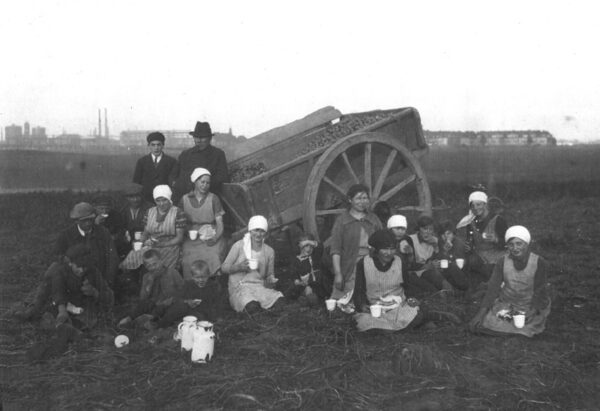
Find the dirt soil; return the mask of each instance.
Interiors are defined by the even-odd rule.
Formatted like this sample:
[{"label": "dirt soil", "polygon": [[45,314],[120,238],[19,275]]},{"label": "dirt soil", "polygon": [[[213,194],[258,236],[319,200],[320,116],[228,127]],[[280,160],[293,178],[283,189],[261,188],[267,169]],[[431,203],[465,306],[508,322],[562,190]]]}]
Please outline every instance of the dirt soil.
[{"label": "dirt soil", "polygon": [[[522,224],[532,229],[535,250],[551,262],[552,310],[545,333],[535,338],[478,336],[468,333],[464,327],[442,322],[408,332],[370,335],[357,333],[350,317],[338,312],[330,314],[322,307],[310,308],[291,303],[278,312],[264,312],[251,316],[230,311],[215,326],[217,337],[214,360],[206,366],[195,366],[179,350],[178,344],[171,339],[173,329],[156,333],[130,332],[131,344],[119,350],[111,343],[117,332],[111,325],[71,345],[64,355],[42,362],[28,363],[25,353],[34,343],[49,339],[49,335],[37,329],[37,323],[20,323],[8,316],[8,308],[26,298],[48,264],[50,251],[59,231],[68,225],[67,212],[84,194],[20,194],[0,196],[2,223],[0,227],[0,391],[3,410],[82,409],[261,409],[270,410],[307,409],[347,410],[351,409],[452,410],[596,410],[600,401],[600,318],[597,314],[600,308],[600,195],[594,194],[554,197],[528,189],[505,200],[505,216],[511,224]],[[423,302],[430,307],[452,311],[467,322],[477,309],[477,302],[458,298],[443,302],[434,297]],[[449,209],[438,211],[436,217],[457,219],[465,213],[466,191],[444,197]],[[280,252],[278,264],[281,273],[290,252]],[[115,318],[124,308],[115,308]]]}]

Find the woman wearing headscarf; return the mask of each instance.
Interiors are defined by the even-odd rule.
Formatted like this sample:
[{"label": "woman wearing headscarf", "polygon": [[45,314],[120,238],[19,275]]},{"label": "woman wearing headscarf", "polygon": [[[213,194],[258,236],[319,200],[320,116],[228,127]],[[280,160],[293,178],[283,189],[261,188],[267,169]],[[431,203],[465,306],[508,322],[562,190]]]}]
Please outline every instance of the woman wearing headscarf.
[{"label": "woman wearing headscarf", "polygon": [[334,276],[334,285],[331,298],[336,299],[343,306],[350,302],[354,288],[356,263],[361,258],[369,254],[368,238],[374,232],[382,227],[380,220],[375,214],[369,211],[370,199],[368,188],[361,184],[357,184],[350,187],[347,193],[347,197],[349,204],[349,209],[337,217],[332,230],[330,255],[331,253]]},{"label": "woman wearing headscarf", "polygon": [[248,225],[248,231],[241,240],[234,243],[221,267],[222,272],[229,275],[228,286],[230,303],[233,309],[238,312],[255,312],[260,309],[268,309],[274,306],[279,299],[283,298],[283,293],[272,289],[277,281],[274,275],[274,250],[263,242],[268,231],[268,221],[262,216],[257,215],[250,218]]},{"label": "woman wearing headscarf", "polygon": [[171,198],[173,193],[168,185],[158,185],[153,190],[153,195],[156,206],[149,209],[143,221],[144,229],[142,236],[143,247],[139,250],[132,250],[123,261],[120,268],[133,270],[139,268],[143,263],[143,253],[147,250],[151,248],[157,249],[161,256],[161,261],[165,267],[170,268],[179,269],[181,253],[181,244],[184,238],[186,225],[186,217],[182,210],[172,204]]},{"label": "woman wearing headscarf", "polygon": [[218,197],[209,191],[211,183],[211,172],[204,168],[196,168],[191,175],[191,180],[194,185],[194,189],[180,200],[179,206],[184,212],[187,219],[188,230],[198,230],[198,238],[193,240],[189,237],[184,240],[183,247],[182,264],[184,280],[192,280],[191,266],[194,261],[199,260],[206,262],[211,276],[215,275],[221,266],[225,243],[223,237],[223,217],[225,213]]},{"label": "woman wearing headscarf", "polygon": [[507,229],[507,224],[502,216],[491,212],[488,206],[488,197],[483,191],[475,191],[470,194],[469,199],[469,213],[456,225],[460,236],[465,239],[465,249],[467,253],[466,269],[470,273],[474,274],[480,281],[487,281],[491,274],[493,267],[497,260],[505,254],[505,246],[504,236]]},{"label": "woman wearing headscarf", "polygon": [[[397,245],[395,236],[388,230],[379,230],[370,236],[368,242],[372,249],[371,254],[362,258],[356,265],[356,280],[354,294],[354,301],[356,308],[359,312],[354,317],[357,322],[357,329],[362,332],[372,328],[391,330],[400,330],[405,328],[417,317],[420,307],[408,305],[403,287],[402,260],[396,255]],[[370,315],[369,306],[375,304],[382,304],[383,310],[381,317],[376,318]]]},{"label": "woman wearing headscarf", "polygon": [[[480,309],[469,324],[471,330],[475,332],[510,334],[516,333],[531,337],[544,331],[546,319],[550,312],[551,303],[547,292],[546,275],[548,264],[543,258],[530,251],[531,234],[524,226],[512,226],[505,232],[505,240],[507,244],[508,254],[501,258],[496,264]],[[519,312],[525,314],[524,327],[518,328],[511,320],[511,316]]]}]

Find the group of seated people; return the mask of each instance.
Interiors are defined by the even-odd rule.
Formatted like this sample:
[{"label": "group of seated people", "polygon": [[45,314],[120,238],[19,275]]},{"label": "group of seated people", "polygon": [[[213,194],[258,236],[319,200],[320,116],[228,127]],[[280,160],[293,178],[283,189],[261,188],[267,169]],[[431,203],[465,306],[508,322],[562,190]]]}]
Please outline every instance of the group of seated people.
[{"label": "group of seated people", "polygon": [[[93,203],[77,203],[69,213],[74,224],[59,236],[54,253],[57,259],[44,274],[30,307],[17,313],[23,320],[50,314],[58,327],[67,324],[80,329],[91,329],[103,313],[108,313],[116,300],[126,298],[132,292],[140,296],[135,305],[118,322],[119,328],[137,324],[149,329],[170,327],[188,314],[212,321],[220,320],[226,298],[234,311],[248,313],[280,307],[290,300],[299,300],[311,307],[331,298],[340,310],[353,315],[359,331],[378,329],[394,331],[416,327],[432,320],[460,323],[460,319],[451,313],[428,310],[419,302],[419,298],[438,295],[445,299],[450,295],[474,290],[483,283],[487,288],[478,312],[469,324],[471,330],[493,334],[516,333],[530,337],[543,331],[551,307],[546,288],[546,262],[530,250],[531,236],[524,226],[508,227],[502,216],[490,212],[485,192],[475,191],[469,197],[469,213],[456,225],[446,221],[437,224],[430,215],[422,215],[416,220],[416,232],[407,235],[408,221],[402,214],[390,215],[385,222],[372,211],[368,187],[356,184],[347,193],[348,209],[337,217],[325,250],[310,234],[301,234],[298,240],[298,255],[291,259],[287,277],[275,274],[275,250],[265,243],[269,229],[266,217],[258,215],[249,218],[246,234],[227,250],[223,221],[224,212],[219,197],[210,191],[211,172],[199,166],[191,174],[192,191],[182,196],[177,206],[172,201],[172,191],[168,185],[157,185],[152,192],[155,205],[144,204],[141,186],[133,186],[125,192],[127,206],[119,212],[114,210],[111,198],[101,197]],[[518,313],[525,313],[525,325],[518,327],[507,319]],[[381,315],[371,315],[371,305],[381,305]]]},{"label": "group of seated people", "polygon": [[[428,310],[416,299],[425,296],[438,295],[446,301],[449,295],[477,295],[479,290],[486,292],[477,313],[469,323],[469,329],[474,332],[497,335],[518,334],[530,337],[543,332],[550,307],[546,278],[547,262],[530,250],[531,235],[525,227],[518,225],[509,227],[502,216],[489,210],[487,195],[481,191],[471,193],[468,200],[469,213],[456,224],[446,221],[436,224],[431,215],[420,215],[416,222],[416,232],[407,235],[408,221],[403,215],[380,212],[386,208],[376,205],[377,214],[370,209],[369,189],[358,184],[351,187],[347,193],[348,209],[336,219],[332,232],[330,252],[334,277],[332,297],[343,311],[354,314],[359,331],[378,329],[394,331],[418,326],[432,320],[446,319],[455,322],[461,322],[452,313]],[[381,307],[382,315],[372,315],[371,308],[374,304]]]}]

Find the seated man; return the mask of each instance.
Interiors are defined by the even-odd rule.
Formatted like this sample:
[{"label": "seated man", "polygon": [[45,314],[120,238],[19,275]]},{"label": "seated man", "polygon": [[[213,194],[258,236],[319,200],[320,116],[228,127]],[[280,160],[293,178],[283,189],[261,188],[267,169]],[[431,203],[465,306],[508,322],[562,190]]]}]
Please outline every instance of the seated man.
[{"label": "seated man", "polygon": [[75,223],[60,234],[54,249],[54,253],[59,260],[64,256],[68,248],[77,244],[84,244],[91,250],[92,260],[95,267],[100,271],[107,282],[112,289],[114,282],[116,273],[118,269],[118,257],[114,243],[109,232],[106,228],[93,224],[96,217],[96,212],[93,206],[88,203],[83,202],[75,205],[70,213],[70,217]]},{"label": "seated man", "polygon": [[551,302],[547,292],[546,278],[548,267],[548,263],[536,254],[530,251],[529,245],[531,238],[529,231],[524,226],[512,226],[505,232],[505,239],[509,253],[496,262],[487,290],[479,310],[469,325],[472,331],[495,335],[502,334],[519,334],[531,337],[544,331],[546,320],[550,312]]},{"label": "seated man", "polygon": [[122,327],[127,325],[132,321],[145,314],[149,315],[149,319],[142,324],[148,330],[167,327],[180,317],[173,318],[167,314],[176,297],[179,295],[183,286],[183,279],[180,273],[172,268],[168,268],[162,263],[160,252],[156,249],[149,249],[143,253],[143,264],[147,268],[148,272],[144,275],[140,292],[140,301],[130,314],[124,318],[118,324]]},{"label": "seated man", "polygon": [[27,350],[26,356],[31,361],[36,361],[62,354],[67,350],[69,342],[76,340],[81,331],[88,331],[94,329],[100,318],[108,314],[112,308],[114,300],[113,293],[101,274],[94,266],[91,251],[86,245],[77,244],[68,248],[62,261],[53,263],[42,278],[35,306],[37,310],[36,315],[44,312],[42,326],[49,326],[54,330],[55,336],[50,339],[45,339],[35,344]]},{"label": "seated man", "polygon": [[101,311],[108,311],[114,302],[114,296],[112,290],[94,265],[91,250],[83,244],[76,244],[68,248],[60,262],[53,262],[43,276],[37,289],[33,305],[25,310],[15,312],[15,316],[23,320],[30,320],[48,312],[56,317],[56,325],[68,322],[78,323],[78,328],[92,328],[97,320],[97,314]]}]

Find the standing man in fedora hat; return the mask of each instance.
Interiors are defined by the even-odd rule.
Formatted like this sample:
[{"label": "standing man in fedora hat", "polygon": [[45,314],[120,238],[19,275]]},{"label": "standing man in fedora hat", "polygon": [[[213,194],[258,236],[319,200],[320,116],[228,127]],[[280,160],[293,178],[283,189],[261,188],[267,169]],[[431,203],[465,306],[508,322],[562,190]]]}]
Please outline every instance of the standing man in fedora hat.
[{"label": "standing man in fedora hat", "polygon": [[147,135],[147,142],[150,149],[150,153],[138,159],[135,169],[133,178],[133,182],[142,185],[142,198],[146,201],[154,205],[154,200],[152,194],[154,187],[165,184],[172,185],[176,168],[176,160],[162,152],[165,144],[165,136],[159,132],[153,132]]},{"label": "standing man in fedora hat", "polygon": [[182,196],[192,190],[193,186],[190,179],[193,170],[199,167],[209,170],[211,174],[211,192],[219,193],[223,183],[227,183],[230,181],[225,154],[222,150],[211,145],[213,134],[209,122],[197,122],[194,130],[189,133],[193,138],[195,146],[182,152],[179,156],[175,175],[177,176],[175,184],[174,202],[176,203]]}]

